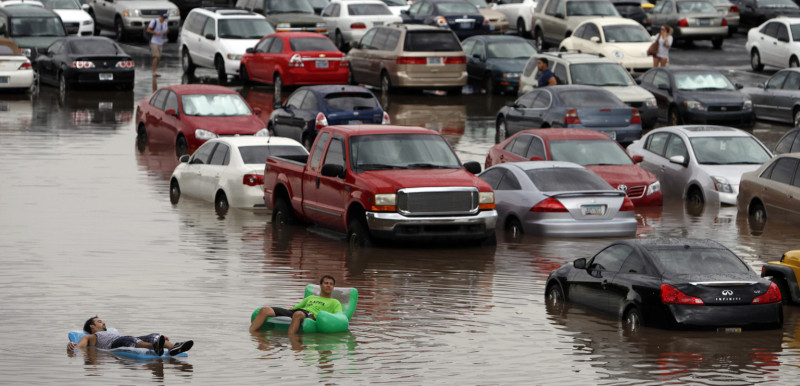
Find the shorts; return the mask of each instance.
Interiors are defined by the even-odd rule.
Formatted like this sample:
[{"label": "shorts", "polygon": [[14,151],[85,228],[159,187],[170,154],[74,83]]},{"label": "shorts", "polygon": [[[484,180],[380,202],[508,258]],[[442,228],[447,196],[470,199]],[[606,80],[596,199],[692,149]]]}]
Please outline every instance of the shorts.
[{"label": "shorts", "polygon": [[151,43],[150,45],[151,51],[152,56],[155,58],[160,58],[162,51],[163,46]]},{"label": "shorts", "polygon": [[306,317],[309,317],[309,311],[302,309],[291,310],[278,307],[272,307],[273,311],[274,311],[276,316],[281,316],[292,317],[295,312],[300,312],[304,313]]},{"label": "shorts", "polygon": [[154,344],[158,339],[161,334],[153,333],[145,336],[136,337],[130,336],[123,336],[118,338],[113,341],[110,348],[113,349],[121,347],[136,347],[137,344],[142,341]]}]

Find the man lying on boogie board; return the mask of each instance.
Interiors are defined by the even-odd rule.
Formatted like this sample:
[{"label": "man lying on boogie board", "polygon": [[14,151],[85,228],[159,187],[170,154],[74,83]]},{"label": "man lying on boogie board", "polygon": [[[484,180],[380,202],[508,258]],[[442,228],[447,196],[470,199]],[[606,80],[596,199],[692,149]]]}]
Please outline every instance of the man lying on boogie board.
[{"label": "man lying on boogie board", "polygon": [[84,331],[88,334],[81,338],[78,343],[69,342],[67,347],[70,351],[76,348],[84,349],[90,346],[94,346],[100,349],[114,349],[122,347],[131,347],[151,349],[160,357],[165,349],[169,350],[169,355],[174,356],[187,351],[193,346],[193,341],[189,340],[182,342],[174,343],[170,342],[166,336],[156,333],[138,337],[122,335],[116,331],[108,331],[104,322],[96,316],[86,321],[84,325]]}]

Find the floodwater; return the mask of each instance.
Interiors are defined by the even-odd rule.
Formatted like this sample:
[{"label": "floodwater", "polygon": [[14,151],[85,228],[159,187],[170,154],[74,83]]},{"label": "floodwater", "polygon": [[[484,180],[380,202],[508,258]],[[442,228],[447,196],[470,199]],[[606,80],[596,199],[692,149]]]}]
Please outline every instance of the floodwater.
[{"label": "floodwater", "polygon": [[[500,234],[497,247],[486,248],[446,245],[351,249],[344,242],[301,227],[272,228],[268,214],[234,210],[222,217],[213,212],[213,204],[185,199],[173,207],[168,198],[168,178],[177,162],[172,148],[137,147],[132,119],[136,102],[153,91],[148,68],[140,67],[134,92],[81,92],[60,96],[54,88],[43,87],[35,97],[0,95],[0,262],[0,323],[0,383],[17,384],[270,384],[355,384],[378,383],[441,384],[747,384],[765,382],[796,385],[800,370],[800,307],[784,307],[785,323],[781,330],[726,334],[711,332],[677,332],[644,328],[636,335],[625,334],[617,320],[573,307],[555,314],[544,307],[543,288],[548,272],[579,257],[588,257],[612,239],[552,239],[529,237],[514,241]],[[800,226],[769,222],[764,229],[752,229],[735,208],[686,208],[680,200],[668,200],[662,208],[639,209],[639,237],[694,237],[715,239],[733,250],[755,269],[796,247]],[[463,160],[481,161],[494,141],[493,115],[510,97],[424,95],[392,95],[385,101],[394,124],[424,125],[443,132]],[[316,282],[322,274],[333,274],[339,285],[359,289],[359,305],[348,332],[337,334],[307,334],[293,341],[284,333],[249,334],[249,314],[260,305],[290,306],[299,302],[305,284]],[[67,353],[67,331],[81,329],[84,320],[96,314],[121,332],[137,335],[161,331],[174,341],[193,339],[196,343],[187,358],[147,361],[121,359],[100,351]],[[157,86],[185,82],[178,69],[177,53],[169,51]],[[252,104],[269,106],[274,97],[269,87],[244,89],[232,83]],[[788,127],[759,124],[753,132],[771,147]],[[126,47],[138,63],[148,62],[143,46]],[[214,72],[198,69],[197,82],[209,81]]]}]

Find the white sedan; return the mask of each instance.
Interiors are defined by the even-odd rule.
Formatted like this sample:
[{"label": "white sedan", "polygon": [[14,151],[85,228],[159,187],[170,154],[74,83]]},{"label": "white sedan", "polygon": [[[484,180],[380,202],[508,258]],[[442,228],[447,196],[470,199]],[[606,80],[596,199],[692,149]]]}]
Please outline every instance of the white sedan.
[{"label": "white sedan", "polygon": [[633,20],[619,17],[591,18],[578,25],[573,34],[560,43],[560,52],[578,52],[596,54],[607,57],[618,62],[630,72],[636,74],[642,74],[653,67],[653,60],[646,52],[652,40],[644,26]]},{"label": "white sedan", "polygon": [[30,60],[25,56],[14,42],[8,39],[0,39],[0,89],[10,89],[31,90],[34,80],[34,72]]},{"label": "white sedan", "polygon": [[800,18],[778,17],[767,21],[755,28],[748,30],[746,48],[750,54],[751,66],[754,71],[761,71],[767,65],[783,68],[800,66],[800,29]]},{"label": "white sedan", "polygon": [[335,44],[340,50],[344,51],[353,43],[358,42],[365,33],[372,27],[394,23],[402,23],[402,18],[392,12],[386,4],[378,0],[334,0],[322,11],[321,15],[327,25],[327,29]]},{"label": "white sedan", "polygon": [[186,155],[182,156],[170,179],[170,201],[176,205],[182,195],[207,201],[214,202],[217,213],[224,214],[231,207],[246,209],[265,209],[263,179],[265,162],[268,156],[299,157],[307,157],[308,153],[301,143],[291,139],[278,137],[229,136],[212,139],[201,145],[192,156]]},{"label": "white sedan", "polygon": [[492,9],[504,14],[509,23],[512,28],[516,28],[517,34],[522,37],[530,36],[532,29],[531,18],[537,4],[537,0],[497,0],[492,3]]}]

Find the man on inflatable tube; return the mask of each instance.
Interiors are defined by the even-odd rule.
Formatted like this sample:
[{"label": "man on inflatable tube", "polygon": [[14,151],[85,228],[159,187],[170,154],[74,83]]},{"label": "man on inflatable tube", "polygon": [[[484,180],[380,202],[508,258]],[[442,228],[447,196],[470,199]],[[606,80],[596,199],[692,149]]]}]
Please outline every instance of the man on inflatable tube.
[{"label": "man on inflatable tube", "polygon": [[174,356],[189,350],[193,345],[193,341],[189,340],[182,342],[174,343],[170,342],[166,336],[156,333],[138,337],[129,336],[125,336],[115,331],[109,331],[102,320],[96,316],[87,320],[84,325],[84,330],[87,334],[82,337],[78,343],[69,342],[67,348],[71,351],[77,348],[85,349],[89,346],[95,346],[101,349],[113,349],[123,347],[131,347],[151,349],[160,357],[165,349],[169,350],[169,355]]},{"label": "man on inflatable tube", "polygon": [[291,322],[288,329],[288,333],[293,335],[297,333],[304,320],[308,317],[316,320],[316,315],[321,311],[325,311],[332,314],[343,311],[341,303],[338,300],[331,297],[335,284],[335,279],[329,275],[325,275],[320,280],[320,295],[311,295],[305,298],[297,305],[290,310],[278,307],[262,307],[252,321],[249,330],[252,333],[259,330],[268,317],[281,316],[292,317]]}]

